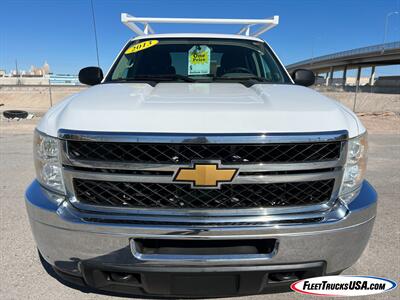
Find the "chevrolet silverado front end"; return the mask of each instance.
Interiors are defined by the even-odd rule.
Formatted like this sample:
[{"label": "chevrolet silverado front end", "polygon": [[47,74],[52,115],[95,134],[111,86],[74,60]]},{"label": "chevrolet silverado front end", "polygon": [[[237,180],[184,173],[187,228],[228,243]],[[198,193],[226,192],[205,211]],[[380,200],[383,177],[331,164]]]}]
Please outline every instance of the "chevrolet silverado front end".
[{"label": "chevrolet silverado front end", "polygon": [[99,289],[151,296],[192,297],[242,295],[282,290],[295,280],[340,272],[354,264],[363,252],[371,233],[376,212],[377,193],[364,178],[367,156],[367,133],[357,117],[348,109],[310,89],[295,84],[265,42],[252,36],[187,34],[183,35],[145,35],[134,39],[127,44],[101,83],[56,105],[43,118],[35,132],[34,152],[37,177],[26,191],[26,203],[33,233],[41,255],[65,280]]}]

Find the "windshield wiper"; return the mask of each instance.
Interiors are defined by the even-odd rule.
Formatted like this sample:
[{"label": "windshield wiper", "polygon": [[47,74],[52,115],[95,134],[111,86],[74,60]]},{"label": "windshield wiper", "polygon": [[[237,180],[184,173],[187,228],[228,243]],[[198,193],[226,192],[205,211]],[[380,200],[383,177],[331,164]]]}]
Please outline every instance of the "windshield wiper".
[{"label": "windshield wiper", "polygon": [[155,86],[156,86],[158,82],[165,81],[177,80],[177,79],[181,80],[185,82],[196,82],[196,80],[187,76],[182,75],[178,74],[157,74],[155,75],[139,75],[132,77],[124,78],[120,78],[108,81],[108,83],[112,83],[131,82],[144,82],[149,84],[154,87]]},{"label": "windshield wiper", "polygon": [[226,77],[214,78],[217,79],[221,79],[236,80],[241,81],[246,80],[255,80],[261,82],[272,82],[272,81],[267,79],[263,77],[255,76],[244,76],[242,77]]},{"label": "windshield wiper", "polygon": [[232,82],[230,81],[232,81],[243,84],[244,85],[247,87],[250,87],[259,82],[265,83],[269,83],[274,82],[263,77],[255,76],[244,76],[242,77],[213,77],[214,82],[215,81],[219,80],[224,81],[224,80]]},{"label": "windshield wiper", "polygon": [[[156,74],[152,75],[139,75],[132,77],[125,78],[121,78],[114,80],[109,81],[112,82],[146,82],[154,86],[159,82],[163,81],[180,80],[187,82],[198,82],[197,80],[185,75],[177,74]],[[210,76],[213,81],[235,81],[243,84],[247,87],[250,87],[258,82],[263,82],[267,83],[272,81],[267,79],[263,77],[254,76],[234,77],[220,77]]]}]

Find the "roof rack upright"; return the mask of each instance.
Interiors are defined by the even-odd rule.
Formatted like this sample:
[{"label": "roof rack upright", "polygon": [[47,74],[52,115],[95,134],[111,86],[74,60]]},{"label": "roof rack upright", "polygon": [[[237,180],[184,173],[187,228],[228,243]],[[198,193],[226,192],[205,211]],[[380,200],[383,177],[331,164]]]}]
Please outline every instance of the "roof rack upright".
[{"label": "roof rack upright", "polygon": [[[146,35],[150,33],[153,34],[155,33],[153,29],[150,25],[150,23],[168,23],[191,24],[236,24],[243,25],[242,29],[236,34],[243,34],[247,36],[254,36],[256,37],[278,25],[279,21],[279,16],[275,16],[271,18],[265,19],[226,19],[204,18],[162,18],[140,17],[135,17],[130,15],[126,13],[121,13],[121,22],[123,23],[138,35]],[[255,26],[259,24],[259,28],[254,33],[250,34],[251,27]],[[143,29],[142,29],[135,23],[139,23],[143,25]]]}]

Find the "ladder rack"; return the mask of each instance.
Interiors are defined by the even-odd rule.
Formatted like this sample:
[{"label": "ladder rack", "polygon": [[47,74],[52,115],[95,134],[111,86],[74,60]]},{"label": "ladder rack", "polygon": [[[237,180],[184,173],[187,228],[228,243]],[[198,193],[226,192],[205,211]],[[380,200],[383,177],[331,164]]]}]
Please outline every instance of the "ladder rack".
[{"label": "ladder rack", "polygon": [[[279,16],[273,16],[272,18],[264,19],[226,19],[204,18],[163,18],[135,17],[130,15],[126,13],[121,13],[121,22],[129,28],[139,36],[150,34],[148,33],[154,34],[155,32],[149,23],[164,23],[187,24],[221,24],[230,25],[234,24],[243,25],[243,26],[237,34],[243,34],[247,36],[252,36],[256,37],[278,25],[279,21]],[[250,34],[251,27],[258,26],[258,30]],[[143,28],[142,30],[137,23],[142,24]]]}]

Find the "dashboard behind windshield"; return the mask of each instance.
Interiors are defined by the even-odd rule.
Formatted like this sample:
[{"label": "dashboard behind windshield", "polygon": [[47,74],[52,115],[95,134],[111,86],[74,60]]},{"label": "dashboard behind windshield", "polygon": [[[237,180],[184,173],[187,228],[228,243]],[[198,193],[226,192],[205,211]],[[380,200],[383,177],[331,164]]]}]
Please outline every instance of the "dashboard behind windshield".
[{"label": "dashboard behind windshield", "polygon": [[127,45],[115,63],[105,81],[106,82],[141,81],[145,80],[160,81],[178,81],[199,82],[222,81],[239,81],[250,79],[268,83],[291,83],[284,69],[265,43],[247,40],[213,39],[196,39],[180,38],[170,39],[164,38],[160,39],[137,40]]}]

